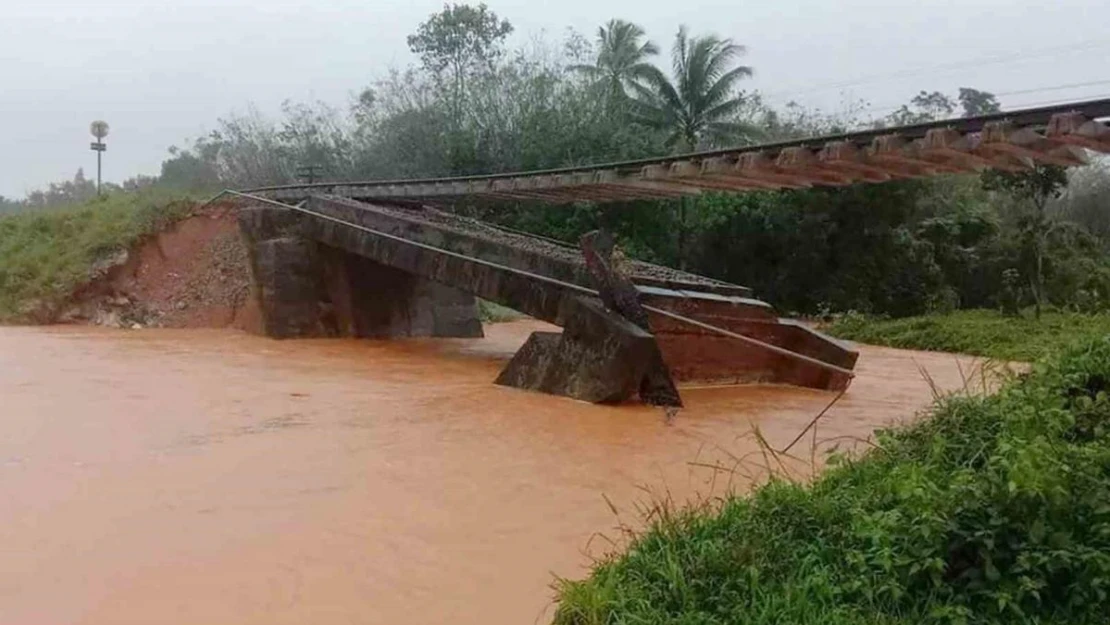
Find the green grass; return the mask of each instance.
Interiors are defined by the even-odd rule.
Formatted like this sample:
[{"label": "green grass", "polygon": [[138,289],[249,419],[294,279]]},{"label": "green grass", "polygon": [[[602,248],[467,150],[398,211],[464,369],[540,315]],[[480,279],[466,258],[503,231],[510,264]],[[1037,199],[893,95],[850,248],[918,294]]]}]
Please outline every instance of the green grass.
[{"label": "green grass", "polygon": [[636,537],[626,552],[598,564],[586,580],[557,582],[558,601],[555,622],[559,625],[643,624],[774,624],[1049,623],[1104,624],[1110,599],[1110,337],[1081,345],[1009,382],[995,395],[939,399],[932,416],[907,427],[878,433],[874,448],[855,461],[844,456],[811,485],[775,480],[746,497],[732,497],[715,507],[656,511],[648,530]]},{"label": "green grass", "polygon": [[1110,333],[1110,314],[1093,315],[1064,312],[1046,312],[1038,322],[1028,313],[1018,317],[1006,317],[995,311],[969,310],[945,314],[888,320],[848,314],[822,329],[830,335],[863,343],[903,348],[963,353],[1013,361],[1032,361],[1076,342]]},{"label": "green grass", "polygon": [[97,261],[131,245],[143,236],[160,230],[189,210],[194,204],[178,195],[148,191],[141,193],[119,193],[82,204],[59,208],[31,210],[13,214],[0,215],[0,322],[28,321],[31,308],[48,309],[65,299],[74,288],[89,278],[91,269]]},{"label": "green grass", "polygon": [[489,323],[497,323],[517,320],[525,317],[525,315],[515,310],[487,300],[478,299],[478,310],[479,318],[482,322]]}]

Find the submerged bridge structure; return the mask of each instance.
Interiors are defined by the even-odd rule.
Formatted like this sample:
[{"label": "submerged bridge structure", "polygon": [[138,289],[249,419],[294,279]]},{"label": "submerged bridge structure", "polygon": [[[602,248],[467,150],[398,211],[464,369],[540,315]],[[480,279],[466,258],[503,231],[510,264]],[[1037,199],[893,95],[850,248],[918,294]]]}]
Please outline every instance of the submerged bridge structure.
[{"label": "submerged bridge structure", "polygon": [[240,226],[247,242],[266,334],[275,337],[334,336],[481,336],[474,297],[496,302],[561,327],[563,332],[535,332],[505,368],[496,382],[596,402],[618,402],[637,396],[653,404],[682,405],[675,383],[772,382],[838,391],[848,386],[858,354],[848,346],[778,315],[745,287],[647,263],[621,260],[603,233],[594,233],[576,245],[518,232],[441,210],[465,198],[563,203],[670,198],[707,192],[833,186],[992,169],[1020,171],[1040,162],[1072,167],[1087,162],[1087,150],[1110,153],[1110,99],[775,144],[567,169],[442,179],[323,183],[267,187],[229,193],[249,203],[240,213]]}]

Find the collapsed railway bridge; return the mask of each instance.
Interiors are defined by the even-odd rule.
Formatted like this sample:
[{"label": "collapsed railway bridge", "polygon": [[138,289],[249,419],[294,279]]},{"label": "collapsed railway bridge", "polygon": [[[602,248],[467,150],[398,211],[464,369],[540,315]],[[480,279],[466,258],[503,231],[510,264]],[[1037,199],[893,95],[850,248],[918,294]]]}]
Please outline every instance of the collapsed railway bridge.
[{"label": "collapsed railway bridge", "polygon": [[1087,150],[1110,153],[1110,99],[782,143],[578,168],[444,179],[320,183],[224,192],[246,201],[239,223],[248,245],[266,335],[274,337],[340,336],[481,336],[475,297],[496,302],[561,327],[563,332],[535,332],[499,375],[498,383],[598,402],[619,402],[635,396],[660,405],[681,406],[675,382],[768,382],[839,391],[848,387],[858,354],[846,345],[795,322],[779,318],[770,304],[754,299],[748,288],[656,265],[616,258],[604,233],[592,233],[577,246],[462,217],[444,209],[464,198],[562,203],[671,198],[707,192],[833,186],[994,169],[1022,171],[1038,163],[1071,166],[1087,163]]}]

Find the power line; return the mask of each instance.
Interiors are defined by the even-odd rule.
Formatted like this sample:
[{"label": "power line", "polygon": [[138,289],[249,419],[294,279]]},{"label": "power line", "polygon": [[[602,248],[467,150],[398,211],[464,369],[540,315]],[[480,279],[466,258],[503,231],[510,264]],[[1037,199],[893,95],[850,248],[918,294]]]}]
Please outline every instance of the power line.
[{"label": "power line", "polygon": [[[1015,95],[1021,95],[1046,92],[1106,85],[1110,85],[1110,79],[1102,80],[1049,86],[993,93],[990,94],[996,97],[1001,97]],[[886,105],[879,107],[869,106],[864,110],[872,113],[896,110],[906,105],[906,103],[894,105]],[[1063,103],[1074,99],[1074,97],[1050,102],[1053,103]],[[1041,103],[1022,104],[1023,107],[1031,106],[1035,106]]]},{"label": "power line", "polygon": [[967,67],[989,65],[1004,64],[1023,60],[1048,56],[1065,51],[1077,51],[1108,46],[1110,42],[1103,40],[1094,40],[1070,45],[1043,49],[1035,53],[1019,54],[995,55],[935,66],[903,70],[887,74],[874,75],[846,81],[842,81],[811,87],[763,94],[769,97],[780,97],[787,94],[802,94],[899,78],[917,76],[927,73],[934,73]]},{"label": "power line", "polygon": [[1080,88],[1092,86],[1097,86],[1110,84],[1110,80],[1100,80],[1081,83],[1075,83],[1041,88],[1018,90],[1006,92],[1000,92],[993,95],[997,96],[1018,95],[1020,94],[1033,93],[1047,91],[1051,91],[1075,88]]},{"label": "power line", "polygon": [[779,98],[786,95],[800,95],[840,88],[926,74],[932,74],[966,67],[1005,64],[1030,59],[1050,56],[1064,52],[1087,50],[1110,46],[1110,41],[1100,39],[1042,49],[1036,52],[987,56],[934,66],[921,67],[884,74],[866,76],[856,79],[762,94],[766,98]]},{"label": "power line", "polygon": [[[1013,107],[1007,107],[1009,110],[1031,108],[1045,106],[1051,106],[1070,103],[1075,101],[1075,97],[1061,99],[1043,100],[1023,103]],[[880,108],[869,108],[865,112],[872,114],[883,112],[895,111],[901,108],[904,104],[900,104],[895,106],[888,106]],[[1110,97],[1110,93],[1098,95],[1090,97],[1090,99],[1101,99]],[[1024,93],[1040,91],[1042,90],[1024,90]],[[1110,81],[1100,81],[1103,82],[1110,83]],[[953,119],[959,119],[959,117],[954,117]],[[999,96],[1005,94],[995,94]]]}]

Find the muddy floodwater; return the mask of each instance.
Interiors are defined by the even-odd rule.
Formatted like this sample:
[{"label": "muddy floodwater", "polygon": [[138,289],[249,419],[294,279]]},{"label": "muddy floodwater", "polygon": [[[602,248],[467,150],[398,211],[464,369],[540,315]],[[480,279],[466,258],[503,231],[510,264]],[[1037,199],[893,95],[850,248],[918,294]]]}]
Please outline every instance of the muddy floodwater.
[{"label": "muddy floodwater", "polygon": [[[582,577],[592,554],[604,553],[617,522],[606,496],[629,523],[649,491],[679,499],[721,493],[729,476],[704,466],[732,462],[757,448],[748,432],[755,423],[776,446],[790,441],[834,395],[780,387],[685,388],[686,409],[668,426],[659,411],[640,406],[603,407],[496,386],[490,381],[537,323],[518,322],[489,326],[487,339],[406,341],[317,340],[276,342],[232,331],[71,328],[0,328],[0,624],[241,624],[426,623],[530,625],[550,620],[552,575]],[[864,347],[855,384],[820,424],[820,437],[862,436],[894,419],[909,417],[932,397],[920,367],[942,388],[959,387],[972,365],[953,356]],[[744,488],[744,478],[733,474],[732,487]]]}]

